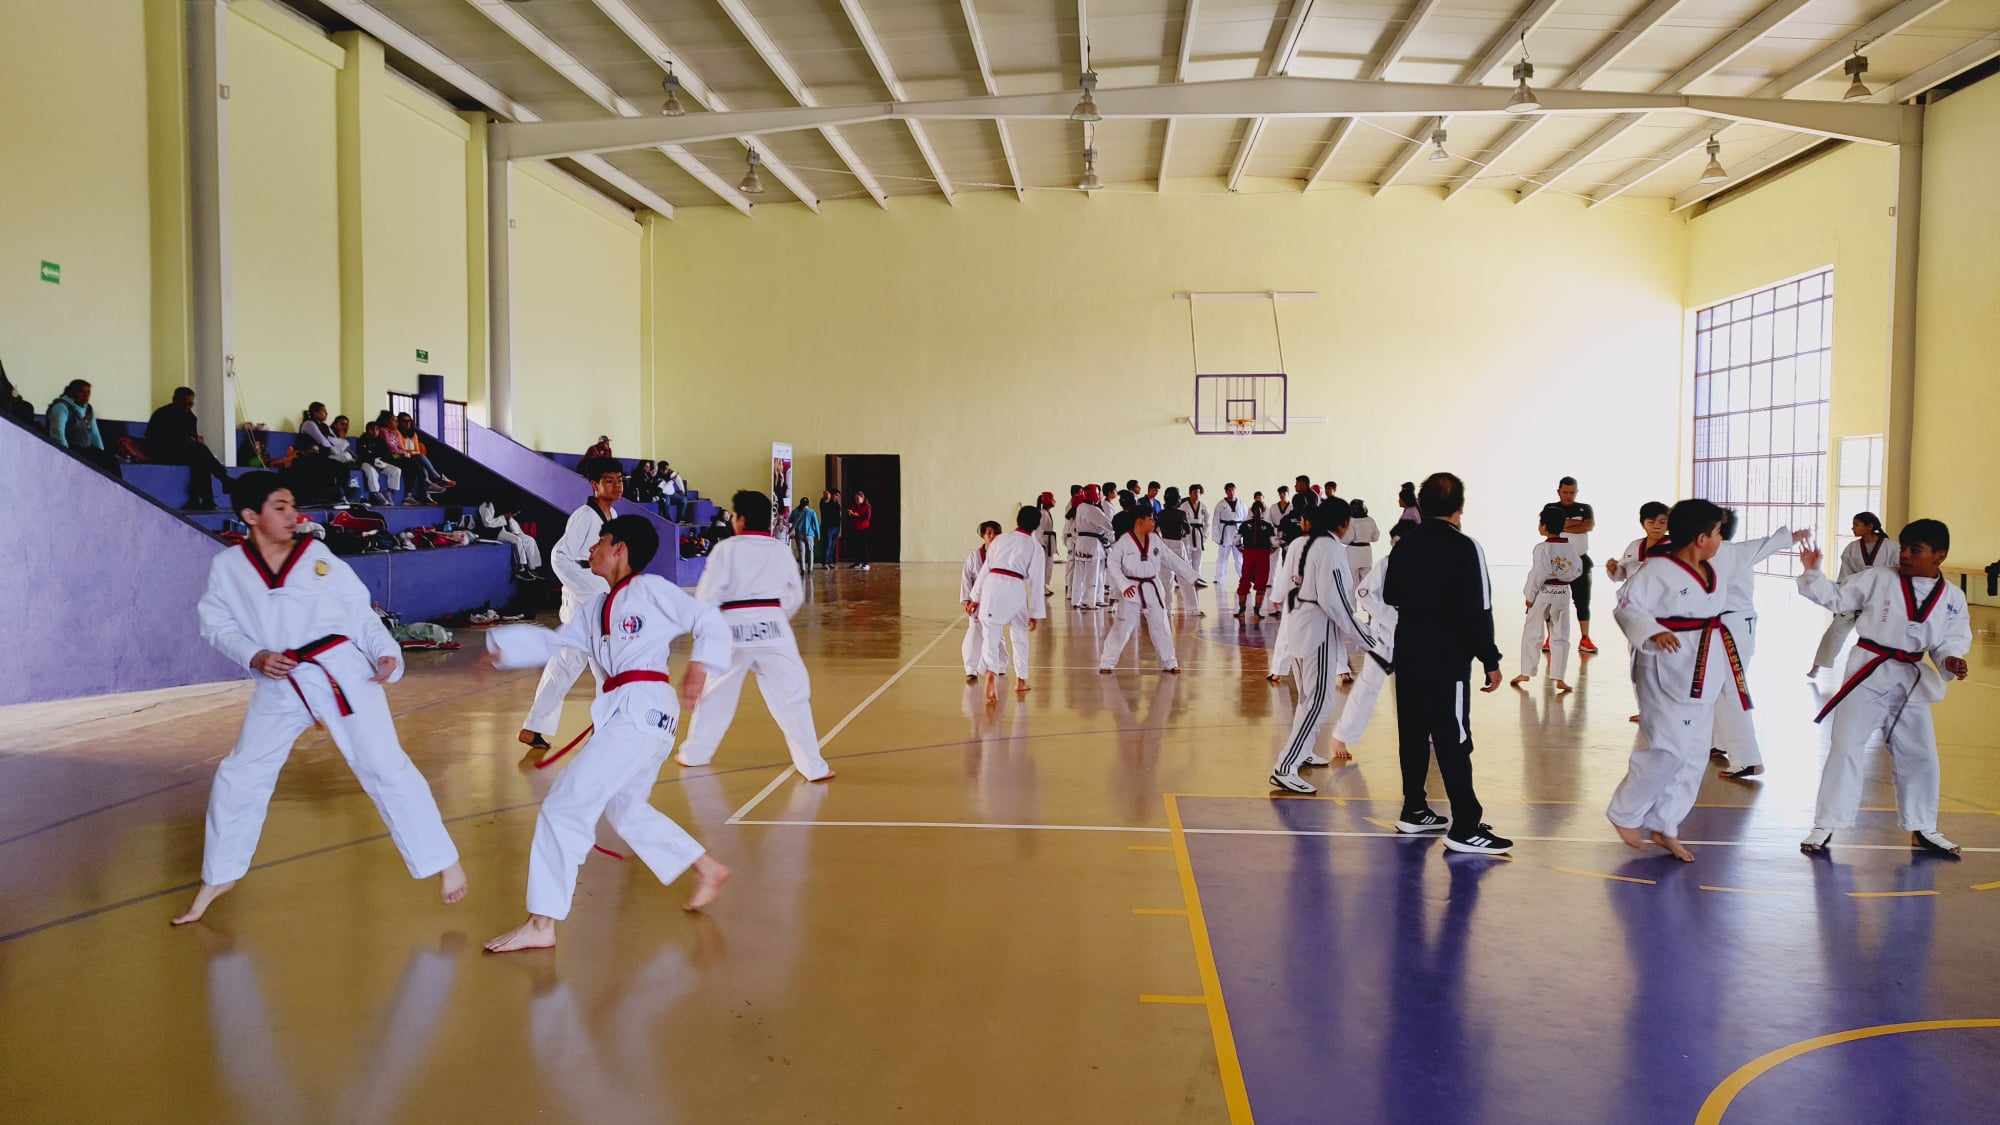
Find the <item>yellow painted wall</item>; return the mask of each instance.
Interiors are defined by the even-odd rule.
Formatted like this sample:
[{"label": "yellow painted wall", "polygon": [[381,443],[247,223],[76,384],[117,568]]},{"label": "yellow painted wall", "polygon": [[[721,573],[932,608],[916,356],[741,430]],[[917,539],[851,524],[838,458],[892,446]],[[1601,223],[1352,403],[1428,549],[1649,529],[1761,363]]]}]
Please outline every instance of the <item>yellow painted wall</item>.
[{"label": "yellow painted wall", "polygon": [[[1884,433],[1887,421],[1894,249],[1894,216],[1897,157],[1894,149],[1852,143],[1769,184],[1718,205],[1690,222],[1685,302],[1690,311],[1830,264],[1835,280],[1833,364],[1829,427],[1828,496],[1838,475],[1839,438],[1844,435]],[[1684,445],[1678,455],[1681,481],[1692,454]]]},{"label": "yellow painted wall", "polygon": [[514,223],[510,242],[514,438],[534,448],[581,453],[600,434],[609,434],[620,453],[635,456],[641,445],[640,282],[641,225],[631,215],[543,164],[516,164],[510,179]]},{"label": "yellow painted wall", "polygon": [[[1215,499],[1225,478],[1269,490],[1303,470],[1393,516],[1396,484],[1447,467],[1470,480],[1468,526],[1498,561],[1526,558],[1535,512],[1562,473],[1575,473],[1606,516],[1605,541],[1623,539],[1639,503],[1673,492],[1685,225],[1652,203],[1587,212],[1555,199],[1520,208],[1498,194],[1474,193],[1444,206],[1428,195],[1331,190],[1303,196],[1120,193],[1093,200],[1071,194],[962,196],[955,208],[917,199],[885,211],[870,206],[762,209],[752,222],[720,209],[685,208],[666,231],[657,282],[660,451],[710,493],[765,480],[771,440],[794,443],[800,492],[817,495],[826,452],[902,454],[906,560],[960,559],[977,523],[1040,491],[1090,479],[1202,481]],[[1295,428],[1283,437],[1201,438],[1171,420],[1192,410],[1189,305],[1175,291],[1316,289],[1318,299],[1281,306]]]},{"label": "yellow painted wall", "polygon": [[[47,405],[71,378],[90,379],[102,417],[145,417],[152,407],[150,229],[148,196],[147,63],[143,7],[137,3],[7,3],[0,24],[0,170],[0,333],[0,362],[37,408]],[[60,285],[40,281],[42,260],[61,264]]]},{"label": "yellow painted wall", "polygon": [[[386,98],[387,105],[372,120],[378,127],[367,134],[366,186],[366,383],[364,409],[371,413],[385,407],[389,390],[416,391],[418,374],[444,375],[446,397],[465,399],[468,289],[465,281],[467,242],[464,123],[442,106],[424,111],[407,103],[428,95],[404,90]],[[429,362],[416,361],[419,347],[429,352]]]},{"label": "yellow painted wall", "polygon": [[1978,568],[2000,557],[2000,505],[1993,500],[1992,484],[2000,470],[2000,284],[2000,114],[2000,80],[1988,79],[1942,100],[1927,111],[1920,246],[1911,513],[1945,519],[1953,531],[1953,562]]},{"label": "yellow painted wall", "polygon": [[241,417],[284,430],[294,430],[308,401],[340,402],[340,309],[335,86],[339,53],[320,38],[335,62],[292,41],[232,7],[228,27],[228,190],[238,405]]}]

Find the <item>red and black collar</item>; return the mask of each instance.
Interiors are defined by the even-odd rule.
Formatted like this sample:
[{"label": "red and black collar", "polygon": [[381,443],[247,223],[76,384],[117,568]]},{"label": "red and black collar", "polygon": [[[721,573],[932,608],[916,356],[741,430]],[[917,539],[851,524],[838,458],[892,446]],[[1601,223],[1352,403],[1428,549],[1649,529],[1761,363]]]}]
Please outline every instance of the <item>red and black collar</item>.
[{"label": "red and black collar", "polygon": [[638,576],[635,572],[622,579],[611,587],[602,603],[600,615],[601,635],[608,638],[611,634],[611,626],[613,602],[618,594]]},{"label": "red and black collar", "polygon": [[599,516],[602,522],[608,522],[616,517],[615,506],[599,507],[597,499],[593,497],[586,504]]},{"label": "red and black collar", "polygon": [[1716,575],[1711,565],[1705,561],[1701,563],[1699,570],[1689,565],[1676,554],[1665,556],[1692,575],[1702,587],[1705,593],[1714,593],[1716,586]]},{"label": "red and black collar", "polygon": [[1899,574],[1899,580],[1904,599],[1906,614],[1912,623],[1924,623],[1942,597],[1945,582],[1941,576],[1935,580],[1932,590],[1919,602],[1914,593],[1913,579],[1909,576]]},{"label": "red and black collar", "polygon": [[1872,549],[1867,539],[1858,540],[1865,566],[1872,566],[1882,547],[1887,541],[1886,535],[1874,539]]},{"label": "red and black collar", "polygon": [[276,572],[271,570],[251,540],[247,539],[239,544],[255,571],[269,589],[282,588],[289,574],[311,544],[311,539],[295,539],[292,549]]}]

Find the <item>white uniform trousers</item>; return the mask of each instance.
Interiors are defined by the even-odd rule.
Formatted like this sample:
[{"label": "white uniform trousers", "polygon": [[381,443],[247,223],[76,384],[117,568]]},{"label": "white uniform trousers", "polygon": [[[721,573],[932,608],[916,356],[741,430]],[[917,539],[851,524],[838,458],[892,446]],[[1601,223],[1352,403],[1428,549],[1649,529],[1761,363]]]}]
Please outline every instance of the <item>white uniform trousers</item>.
[{"label": "white uniform trousers", "polygon": [[733,719],[745,680],[754,671],[766,705],[784,736],[795,770],[807,780],[818,780],[833,772],[821,753],[810,701],[810,679],[794,643],[735,645],[730,669],[718,675],[711,675],[696,706],[678,756],[685,767],[710,764]]},{"label": "white uniform trousers", "polygon": [[288,684],[260,682],[253,694],[238,741],[217,768],[207,807],[202,881],[211,886],[240,879],[250,867],[275,785],[295,741],[320,716],[340,753],[372,801],[413,878],[434,876],[458,861],[458,852],[445,828],[429,784],[401,748],[382,687],[369,681],[341,684],[353,714],[341,716],[326,676],[315,665],[302,664],[292,678],[311,705],[310,714]]},{"label": "white uniform trousers", "polygon": [[1206,542],[1204,538],[1195,535],[1191,530],[1189,537],[1186,541],[1187,547],[1185,556],[1188,560],[1191,568],[1195,573],[1198,581],[1200,580]]},{"label": "white uniform trousers", "polygon": [[1390,674],[1376,661],[1364,653],[1360,670],[1335,725],[1333,737],[1344,745],[1351,747],[1362,737]]},{"label": "white uniform trousers", "polygon": [[983,654],[985,650],[984,629],[979,614],[968,615],[967,630],[961,646],[962,661],[965,674],[969,676],[976,675],[981,671]]},{"label": "white uniform trousers", "polygon": [[[1198,591],[1192,578],[1182,578],[1177,575],[1162,574],[1162,585],[1173,591],[1169,602],[1177,612],[1196,612],[1199,608]],[[1190,538],[1179,540],[1162,540],[1168,550],[1190,563],[1195,577],[1199,576],[1198,556]]]},{"label": "white uniform trousers", "polygon": [[1165,609],[1152,594],[1149,587],[1141,587],[1145,591],[1146,603],[1143,608],[1137,600],[1120,599],[1116,607],[1113,625],[1101,648],[1099,663],[1101,669],[1112,669],[1118,664],[1128,643],[1132,640],[1143,618],[1161,667],[1165,669],[1179,668],[1172,632]]},{"label": "white uniform trousers", "polygon": [[1272,770],[1275,775],[1296,776],[1306,756],[1313,751],[1325,726],[1333,720],[1335,707],[1333,699],[1338,647],[1331,643],[1333,625],[1326,621],[1320,638],[1310,651],[1292,659],[1290,672],[1297,692],[1290,729]]},{"label": "white uniform trousers", "polygon": [[1076,609],[1099,605],[1104,599],[1100,596],[1103,546],[1095,540],[1078,535],[1068,562],[1068,580],[1069,604]]},{"label": "white uniform trousers", "polygon": [[1824,632],[1815,655],[1815,666],[1829,668],[1836,667],[1840,653],[1856,627],[1858,614],[1834,614]]},{"label": "white uniform trousers", "polygon": [[[1709,757],[1707,742],[1713,699],[1697,701],[1669,697],[1651,684],[1651,671],[1643,670],[1637,687],[1641,718],[1638,745],[1631,753],[1627,773],[1615,790],[1607,810],[1607,818],[1617,826],[1677,836],[1681,822],[1694,805]],[[1734,683],[1715,685],[1733,693]]]},{"label": "white uniform trousers", "polygon": [[1565,586],[1543,588],[1527,612],[1521,639],[1519,675],[1533,676],[1540,665],[1540,649],[1544,636],[1548,639],[1550,650],[1550,678],[1565,681],[1569,657],[1572,601],[1570,588]]},{"label": "white uniform trousers", "polygon": [[570,913],[578,871],[596,843],[596,826],[602,818],[663,884],[671,883],[704,854],[704,848],[679,825],[650,804],[650,795],[673,744],[672,730],[645,726],[639,719],[621,712],[571,756],[540,807],[530,853],[526,901],[528,912],[560,920]]},{"label": "white uniform trousers", "polygon": [[1029,591],[1024,581],[989,573],[986,580],[985,599],[979,607],[978,614],[983,646],[981,663],[983,671],[1004,675],[1009,665],[1004,643],[1011,643],[1013,673],[1016,680],[1028,680],[1030,651],[1028,626],[1029,614],[1028,598],[1040,597],[1039,591]]},{"label": "white uniform trousers", "polygon": [[371,493],[382,493],[385,482],[390,493],[400,490],[402,483],[402,472],[400,468],[392,465],[384,465],[379,467],[371,461],[362,461],[359,466],[363,475],[367,490]]},{"label": "white uniform trousers", "polygon": [[1832,830],[1853,826],[1862,795],[1865,748],[1872,735],[1881,729],[1890,757],[1901,827],[1911,832],[1936,830],[1940,789],[1940,773],[1930,704],[1909,698],[1909,688],[1898,680],[1915,680],[1913,675],[1884,666],[1853,690],[1834,710],[1827,721],[1832,727],[1831,746],[1822,771],[1813,826]]},{"label": "white uniform trousers", "polygon": [[1242,568],[1242,556],[1240,547],[1235,543],[1218,546],[1217,559],[1213,584],[1218,590],[1229,588],[1226,576],[1233,573],[1240,573]]},{"label": "white uniform trousers", "polygon": [[[1714,712],[1711,745],[1729,754],[1731,770],[1763,765],[1763,761],[1752,715],[1744,709],[1740,696],[1732,684],[1726,684]],[[1756,617],[1740,617],[1731,613],[1724,620],[1735,639],[1748,684],[1756,643]]]},{"label": "white uniform trousers", "polygon": [[496,534],[497,541],[507,544],[513,548],[515,554],[517,569],[540,570],[543,560],[539,545],[533,537],[503,529]]},{"label": "white uniform trousers", "polygon": [[526,730],[548,737],[554,735],[559,728],[565,697],[588,666],[588,658],[582,651],[566,647],[557,649],[546,664],[539,681],[529,715],[524,724]]}]

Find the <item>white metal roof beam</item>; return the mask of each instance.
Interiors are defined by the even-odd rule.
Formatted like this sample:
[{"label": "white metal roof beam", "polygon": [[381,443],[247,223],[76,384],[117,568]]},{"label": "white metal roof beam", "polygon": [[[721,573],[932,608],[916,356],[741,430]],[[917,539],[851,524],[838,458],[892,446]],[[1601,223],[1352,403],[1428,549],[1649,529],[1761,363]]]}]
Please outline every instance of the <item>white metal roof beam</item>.
[{"label": "white metal roof beam", "polygon": [[[822,103],[805,85],[773,39],[741,0],[718,0],[719,5],[760,58],[801,106],[816,107]],[[838,129],[823,126],[819,132],[861,186],[878,205],[887,208],[887,194]]]},{"label": "white metal roof beam", "polygon": [[[1288,73],[1299,52],[1303,36],[1315,0],[1293,0],[1287,23],[1281,35],[1277,50],[1265,72],[1267,76],[1281,76]],[[1234,192],[1247,169],[1267,125],[1267,117],[1254,118],[1241,145],[1227,181],[1227,189]]]},{"label": "white metal roof beam", "polygon": [[[613,88],[517,12],[504,0],[465,0],[504,32],[560,74],[592,100],[621,117],[634,118],[642,116],[634,106],[616,93]],[[675,144],[661,144],[657,149],[741,213],[749,215],[751,202],[683,147]]]},{"label": "white metal roof beam", "polygon": [[[1840,36],[1796,66],[1758,90],[1753,96],[1760,99],[1785,99],[1826,72],[1838,66],[1852,53],[1854,41],[1871,43],[1898,32],[1942,6],[1948,0],[1903,0],[1854,32]],[[1702,149],[1710,136],[1721,133],[1722,129],[1697,128],[1651,156],[1592,196],[1587,205],[1593,207],[1606,203],[1648,179],[1681,158]]]},{"label": "white metal roof beam", "polygon": [[[857,0],[840,0],[841,6],[882,82],[893,100],[900,103],[909,101],[906,90],[896,75],[880,39]],[[938,188],[948,203],[955,204],[955,190],[921,122],[911,118],[906,120],[907,127]]]},{"label": "white metal roof beam", "polygon": [[[1554,88],[1565,90],[1580,89],[1613,63],[1645,34],[1675,10],[1685,0],[1653,0],[1647,6],[1605,40],[1582,62],[1563,77]],[[1538,114],[1511,125],[1491,149],[1483,163],[1474,163],[1469,172],[1446,189],[1445,198],[1450,199],[1472,185],[1481,176],[1493,172],[1517,145],[1527,138],[1547,118]]]},{"label": "white metal roof beam", "polygon": [[[1399,61],[1407,50],[1411,39],[1436,6],[1439,0],[1419,0],[1401,23],[1391,41],[1371,64],[1363,76],[1365,80],[1376,81],[1384,79],[1388,70]],[[1308,190],[1323,176],[1354,127],[1354,118],[1341,118],[1336,122],[1330,135],[1308,176],[1305,186]]]},{"label": "white metal roof beam", "polygon": [[[623,31],[637,47],[665,69],[671,65],[685,93],[703,107],[720,112],[730,109],[725,99],[706,84],[684,58],[675,53],[641,16],[624,0],[592,0],[600,11]],[[815,214],[821,209],[816,191],[766,146],[757,147],[748,136],[736,138],[746,150],[756,147],[764,166]]]},{"label": "white metal roof beam", "polygon": [[[1493,68],[1502,64],[1524,35],[1535,30],[1556,6],[1557,0],[1528,0],[1528,4],[1486,48],[1485,52],[1458,73],[1458,85],[1483,85]],[[1433,117],[1417,127],[1417,139],[1406,143],[1381,178],[1375,182],[1375,194],[1379,195],[1424,154],[1424,146],[1430,143],[1431,135],[1452,122],[1449,114]]]},{"label": "white metal roof beam", "polygon": [[[999,91],[995,80],[973,0],[961,0],[970,40],[984,87],[988,95],[997,95]],[[1025,192],[1006,122],[996,118],[995,124],[1004,159],[1018,200],[1025,201]]]},{"label": "white metal roof beam", "polygon": [[[1176,65],[1171,78],[1175,83],[1185,82],[1192,51],[1194,34],[1198,19],[1199,0],[1187,0],[1183,17],[1183,27]],[[1167,118],[1158,175],[1158,190],[1164,192],[1167,178],[1176,122]]]}]

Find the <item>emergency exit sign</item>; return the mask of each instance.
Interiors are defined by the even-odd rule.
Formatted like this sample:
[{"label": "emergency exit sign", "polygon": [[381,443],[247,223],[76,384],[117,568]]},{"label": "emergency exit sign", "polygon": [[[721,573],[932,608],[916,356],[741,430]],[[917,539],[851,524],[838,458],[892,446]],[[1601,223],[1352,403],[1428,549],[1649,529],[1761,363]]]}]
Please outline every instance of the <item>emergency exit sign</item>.
[{"label": "emergency exit sign", "polygon": [[61,267],[59,263],[43,260],[40,264],[40,280],[47,283],[60,284],[61,280]]},{"label": "emergency exit sign", "polygon": [[417,362],[429,362],[429,352],[425,349],[416,349],[415,354]]}]

